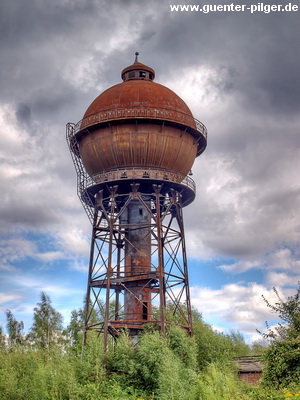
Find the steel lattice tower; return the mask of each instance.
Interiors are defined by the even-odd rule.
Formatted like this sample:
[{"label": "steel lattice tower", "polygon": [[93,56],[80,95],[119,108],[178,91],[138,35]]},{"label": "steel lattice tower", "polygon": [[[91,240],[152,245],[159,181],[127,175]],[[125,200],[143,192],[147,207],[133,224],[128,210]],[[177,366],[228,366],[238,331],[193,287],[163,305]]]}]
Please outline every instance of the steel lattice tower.
[{"label": "steel lattice tower", "polygon": [[78,177],[78,194],[92,224],[92,230],[85,316],[85,335],[90,330],[95,330],[104,335],[104,345],[106,350],[108,335],[116,337],[126,328],[133,339],[150,323],[156,325],[164,335],[167,324],[180,325],[192,334],[192,323],[183,217],[183,208],[195,199],[195,184],[188,175],[194,161],[206,148],[207,134],[205,126],[194,118],[186,104],[171,90],[153,81],[155,74],[154,70],[139,62],[136,57],[135,63],[122,71],[123,82],[110,88],[98,96],[87,110],[82,120],[76,124],[67,123],[67,139]]}]

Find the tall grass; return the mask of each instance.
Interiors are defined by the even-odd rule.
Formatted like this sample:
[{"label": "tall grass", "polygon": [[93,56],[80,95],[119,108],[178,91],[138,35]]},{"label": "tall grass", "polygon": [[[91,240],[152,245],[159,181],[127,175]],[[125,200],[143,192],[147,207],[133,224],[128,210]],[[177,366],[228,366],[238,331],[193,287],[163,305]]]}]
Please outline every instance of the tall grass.
[{"label": "tall grass", "polygon": [[[135,400],[140,399],[153,400],[282,400],[289,389],[276,391],[269,388],[252,388],[239,381],[236,374],[223,359],[212,362],[205,361],[206,368],[199,364],[197,341],[176,328],[171,328],[166,338],[162,338],[157,331],[142,335],[137,347],[133,346],[128,336],[122,335],[115,344],[111,343],[107,359],[108,372],[103,370],[103,346],[98,337],[91,336],[83,354],[77,351],[53,347],[51,351],[23,346],[0,350],[0,400]],[[300,393],[300,387],[289,388],[292,393]]]}]

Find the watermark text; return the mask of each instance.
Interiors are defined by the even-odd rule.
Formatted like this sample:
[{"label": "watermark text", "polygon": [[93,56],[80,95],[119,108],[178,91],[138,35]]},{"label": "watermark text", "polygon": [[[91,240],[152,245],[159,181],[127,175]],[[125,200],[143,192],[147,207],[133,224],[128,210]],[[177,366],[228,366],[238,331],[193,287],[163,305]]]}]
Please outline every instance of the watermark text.
[{"label": "watermark text", "polygon": [[265,13],[267,14],[273,12],[296,12],[299,10],[299,6],[290,2],[286,4],[266,4],[260,1],[259,3],[247,5],[243,4],[237,4],[233,3],[229,4],[209,4],[199,5],[195,4],[191,5],[170,5],[170,12],[200,12],[204,13],[217,12],[250,12],[251,14],[259,12]]}]

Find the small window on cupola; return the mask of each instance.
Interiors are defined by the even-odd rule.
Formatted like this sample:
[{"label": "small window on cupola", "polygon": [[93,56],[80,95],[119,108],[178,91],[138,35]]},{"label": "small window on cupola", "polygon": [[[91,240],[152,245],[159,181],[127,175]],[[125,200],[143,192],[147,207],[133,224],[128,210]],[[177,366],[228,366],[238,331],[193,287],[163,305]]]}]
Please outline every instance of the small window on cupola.
[{"label": "small window on cupola", "polygon": [[135,76],[135,71],[130,71],[128,74],[128,78],[134,78]]},{"label": "small window on cupola", "polygon": [[139,71],[139,77],[142,78],[146,78],[146,72],[144,71]]}]

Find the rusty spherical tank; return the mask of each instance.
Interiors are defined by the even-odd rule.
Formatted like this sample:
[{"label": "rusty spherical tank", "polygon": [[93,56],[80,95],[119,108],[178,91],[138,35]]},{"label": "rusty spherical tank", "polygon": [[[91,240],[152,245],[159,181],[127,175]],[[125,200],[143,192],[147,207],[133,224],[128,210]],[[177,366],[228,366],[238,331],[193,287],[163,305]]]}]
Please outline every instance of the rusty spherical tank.
[{"label": "rusty spherical tank", "polygon": [[206,146],[206,130],[204,126],[193,118],[191,111],[182,99],[168,88],[153,81],[155,74],[154,70],[138,62],[136,62],[122,71],[123,82],[108,89],[98,96],[88,108],[81,122],[79,131],[76,135],[80,154],[84,165],[89,175],[93,175],[120,168],[159,168],[185,175],[189,172],[197,155],[201,154]]}]

